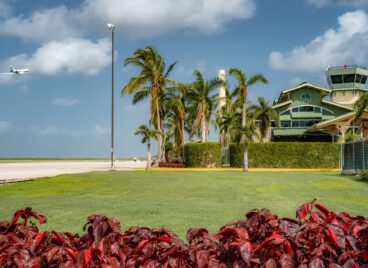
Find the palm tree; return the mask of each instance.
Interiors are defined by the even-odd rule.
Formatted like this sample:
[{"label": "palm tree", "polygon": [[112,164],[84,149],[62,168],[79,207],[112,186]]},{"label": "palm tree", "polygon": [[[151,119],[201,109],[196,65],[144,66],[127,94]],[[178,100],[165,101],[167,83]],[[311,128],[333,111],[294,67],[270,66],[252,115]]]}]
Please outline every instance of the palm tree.
[{"label": "palm tree", "polygon": [[150,170],[151,168],[151,144],[150,140],[153,139],[157,139],[158,135],[159,137],[161,133],[160,133],[156,130],[150,128],[145,125],[140,125],[138,129],[133,133],[136,135],[141,135],[142,137],[141,144],[147,143],[147,163],[146,170]]},{"label": "palm tree", "polygon": [[243,158],[244,156],[243,163],[243,172],[247,172],[249,168],[248,154],[248,150],[249,144],[253,139],[253,138],[256,134],[257,136],[255,123],[252,118],[248,117],[247,122],[245,127],[241,126],[236,126],[232,129],[233,135],[237,136],[240,135],[242,136],[241,143],[243,143],[244,147],[244,151]]},{"label": "palm tree", "polygon": [[[162,105],[164,92],[169,84],[175,84],[176,82],[170,79],[169,75],[176,63],[171,64],[166,70],[165,62],[162,56],[158,52],[156,48],[152,46],[148,46],[145,48],[136,50],[133,56],[126,59],[124,63],[125,66],[131,64],[140,68],[140,73],[137,77],[132,77],[128,83],[121,92],[122,96],[126,94],[133,94],[133,104],[135,104],[149,97],[150,97],[150,109],[151,117],[150,121],[158,132],[161,133],[163,126],[163,110]],[[158,161],[160,161],[162,157],[162,139],[161,135],[157,135],[158,149]]]},{"label": "palm tree", "polygon": [[[238,83],[232,95],[236,97],[236,101],[235,104],[242,107],[242,127],[245,131],[246,127],[247,119],[246,113],[247,109],[247,95],[248,87],[254,85],[258,83],[268,84],[268,80],[264,76],[263,74],[257,74],[253,76],[248,79],[245,73],[241,70],[237,68],[230,68],[229,73],[230,75],[235,77]],[[244,161],[248,161],[248,150],[245,145],[244,156]],[[244,131],[242,137],[244,143],[247,138]],[[244,166],[248,167],[248,163],[244,163]],[[245,168],[244,171],[248,171],[248,168]]]},{"label": "palm tree", "polygon": [[183,85],[179,87],[178,86],[177,91],[166,94],[165,99],[166,123],[166,127],[169,133],[168,136],[169,140],[171,137],[173,140],[174,149],[177,151],[181,159],[184,161],[184,156],[185,134],[185,118],[186,110],[185,103],[186,89],[184,85]]},{"label": "palm tree", "polygon": [[214,108],[215,102],[215,96],[210,96],[211,92],[224,82],[217,78],[212,79],[208,81],[204,79],[204,78],[200,71],[194,70],[195,81],[191,83],[188,95],[189,108],[188,106],[189,113],[188,116],[192,121],[192,127],[191,132],[194,133],[199,130],[201,134],[201,142],[206,142],[208,139],[209,128],[209,124],[212,112]]},{"label": "palm tree", "polygon": [[268,101],[266,101],[264,97],[258,97],[258,105],[252,105],[250,108],[253,114],[254,120],[258,120],[259,124],[260,140],[260,142],[263,142],[266,136],[271,125],[271,121],[274,120],[277,126],[278,124],[279,126],[279,118],[278,114],[275,110],[275,109],[270,106]]}]

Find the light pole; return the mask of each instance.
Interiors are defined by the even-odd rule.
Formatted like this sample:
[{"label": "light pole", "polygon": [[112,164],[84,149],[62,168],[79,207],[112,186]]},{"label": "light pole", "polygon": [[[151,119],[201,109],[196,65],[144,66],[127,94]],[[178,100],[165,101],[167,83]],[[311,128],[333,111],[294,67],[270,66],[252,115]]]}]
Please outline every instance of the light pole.
[{"label": "light pole", "polygon": [[115,166],[114,165],[114,35],[115,25],[110,23],[106,24],[111,31],[112,35],[112,74],[111,78],[112,82],[111,87],[112,93],[111,91],[112,96],[112,100],[111,121],[111,170],[114,170]]}]

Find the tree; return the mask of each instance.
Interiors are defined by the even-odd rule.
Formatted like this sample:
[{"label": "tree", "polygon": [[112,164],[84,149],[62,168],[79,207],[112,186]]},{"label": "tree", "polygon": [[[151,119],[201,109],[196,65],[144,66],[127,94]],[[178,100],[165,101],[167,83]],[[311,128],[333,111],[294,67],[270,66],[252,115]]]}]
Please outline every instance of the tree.
[{"label": "tree", "polygon": [[362,117],[365,110],[367,109],[368,105],[368,93],[364,93],[355,104],[354,107],[355,113],[356,111],[355,120],[355,124],[360,125],[360,129],[362,130],[363,136],[365,138],[367,138],[368,134],[368,126],[366,122],[362,122]]},{"label": "tree", "polygon": [[249,168],[248,160],[248,150],[249,144],[253,139],[254,136],[257,135],[256,130],[256,128],[254,120],[250,117],[247,117],[247,122],[245,127],[241,126],[235,126],[232,130],[233,134],[237,136],[237,135],[241,135],[242,137],[241,142],[244,146],[243,163],[243,172],[247,172]]},{"label": "tree", "polygon": [[208,81],[204,79],[203,75],[198,70],[194,70],[195,81],[191,83],[188,95],[188,101],[189,105],[188,110],[188,118],[192,120],[191,124],[192,126],[191,132],[195,133],[199,131],[201,135],[201,142],[205,142],[208,140],[209,128],[209,124],[212,112],[213,111],[216,98],[214,97],[217,95],[210,96],[211,92],[219,86],[223,82],[217,78],[212,79]]},{"label": "tree", "polygon": [[158,131],[150,128],[145,125],[140,125],[138,129],[133,133],[136,135],[141,135],[142,137],[141,143],[144,144],[146,143],[147,145],[147,163],[146,170],[150,170],[151,168],[151,144],[150,140],[153,139],[158,139],[156,138],[162,134]]},{"label": "tree", "polygon": [[[254,85],[258,83],[268,84],[268,80],[264,76],[263,74],[257,74],[253,76],[248,79],[245,73],[241,70],[237,68],[230,68],[229,73],[232,76],[237,80],[237,85],[232,95],[236,97],[235,105],[242,106],[242,129],[246,130],[246,121],[247,115],[246,117],[247,105],[247,95],[248,87]],[[248,150],[249,149],[245,148],[244,153],[244,161],[248,161]],[[242,137],[244,143],[246,138],[244,131]],[[248,168],[248,162],[243,164]],[[247,171],[249,169],[244,167],[243,171]]]},{"label": "tree", "polygon": [[180,158],[184,161],[184,156],[185,134],[185,118],[186,110],[185,103],[186,89],[184,85],[182,85],[177,88],[177,90],[169,93],[165,95],[165,106],[164,104],[165,110],[166,122],[165,126],[168,131],[168,139],[173,141],[173,148],[178,154]]},{"label": "tree", "polygon": [[[133,94],[133,104],[135,104],[149,97],[150,97],[150,109],[151,116],[150,121],[158,132],[161,133],[163,126],[163,109],[162,105],[164,93],[168,86],[177,83],[168,76],[175,66],[176,62],[172,64],[166,69],[165,62],[162,56],[158,52],[156,48],[152,46],[148,46],[145,48],[136,50],[133,57],[127,58],[124,63],[125,66],[131,64],[140,68],[140,72],[138,76],[132,77],[128,83],[121,92],[122,96],[126,94]],[[161,161],[162,155],[162,139],[161,135],[157,135],[158,149],[158,162]]]},{"label": "tree", "polygon": [[279,125],[279,118],[278,114],[273,107],[268,105],[270,104],[263,98],[265,97],[258,97],[258,105],[252,105],[250,108],[253,114],[254,119],[258,121],[259,130],[260,134],[260,142],[263,142],[267,134],[269,129],[271,126],[271,122],[273,119],[276,123],[276,125]]}]

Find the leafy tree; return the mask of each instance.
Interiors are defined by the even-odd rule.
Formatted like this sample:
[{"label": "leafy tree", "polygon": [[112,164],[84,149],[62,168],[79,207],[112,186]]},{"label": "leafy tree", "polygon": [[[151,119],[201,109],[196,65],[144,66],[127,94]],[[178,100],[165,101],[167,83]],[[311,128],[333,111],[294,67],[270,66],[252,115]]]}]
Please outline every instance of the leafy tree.
[{"label": "leafy tree", "polygon": [[[177,82],[169,78],[169,74],[173,69],[176,63],[171,64],[167,69],[163,57],[158,52],[156,48],[152,46],[148,46],[143,49],[139,49],[135,51],[133,57],[130,57],[125,60],[124,65],[126,66],[131,64],[137,66],[140,70],[139,75],[131,78],[129,82],[121,92],[122,96],[126,94],[133,94],[133,104],[135,104],[149,97],[150,97],[151,116],[150,121],[158,132],[161,133],[163,126],[163,98],[165,90],[170,86]],[[157,135],[158,149],[158,163],[164,155],[162,153],[162,139],[161,135]]]},{"label": "leafy tree", "polygon": [[262,97],[258,97],[258,105],[252,105],[250,108],[253,114],[254,119],[258,121],[259,130],[260,134],[260,142],[263,142],[266,136],[271,125],[271,121],[274,120],[278,126],[279,124],[279,118],[278,114],[272,106],[269,106],[269,102],[264,99],[266,98]]},{"label": "leafy tree", "polygon": [[356,113],[355,123],[360,126],[361,131],[362,129],[363,135],[366,139],[368,135],[368,126],[366,122],[362,122],[362,117],[364,112],[368,107],[368,93],[364,93],[355,104],[354,107],[354,109]]},{"label": "leafy tree", "polygon": [[[264,76],[263,74],[257,74],[253,76],[248,79],[245,73],[241,70],[237,68],[230,68],[229,73],[232,76],[237,80],[237,85],[232,95],[236,97],[235,106],[241,106],[242,112],[242,128],[244,131],[242,135],[243,143],[246,143],[244,139],[247,139],[245,129],[246,131],[247,118],[246,114],[247,110],[247,99],[248,87],[259,83],[268,84],[268,80]],[[249,149],[245,148],[244,153],[244,161],[248,161],[248,150]],[[246,171],[248,170],[248,162],[244,163],[244,167],[247,166],[242,170]]]},{"label": "leafy tree", "polygon": [[141,135],[142,137],[141,143],[144,144],[146,143],[147,145],[147,163],[146,170],[150,170],[151,168],[151,139],[158,139],[156,138],[162,134],[158,131],[150,128],[145,125],[140,125],[138,129],[133,133],[136,135]]},{"label": "leafy tree", "polygon": [[200,133],[201,137],[201,142],[205,142],[208,141],[209,127],[210,118],[212,113],[214,109],[216,99],[216,95],[211,96],[210,93],[224,82],[217,78],[212,79],[208,81],[204,79],[204,78],[200,71],[194,70],[195,81],[190,84],[190,88],[188,94],[188,117],[191,121],[191,133]]}]

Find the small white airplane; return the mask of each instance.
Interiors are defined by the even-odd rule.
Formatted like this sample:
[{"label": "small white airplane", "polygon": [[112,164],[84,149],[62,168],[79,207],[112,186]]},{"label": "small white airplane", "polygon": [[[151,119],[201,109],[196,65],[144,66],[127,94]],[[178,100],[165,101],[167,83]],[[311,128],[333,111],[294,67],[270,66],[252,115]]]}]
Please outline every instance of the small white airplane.
[{"label": "small white airplane", "polygon": [[7,73],[0,73],[1,74],[14,74],[21,75],[26,73],[29,72],[29,69],[17,69],[11,66],[10,67],[10,71]]}]

